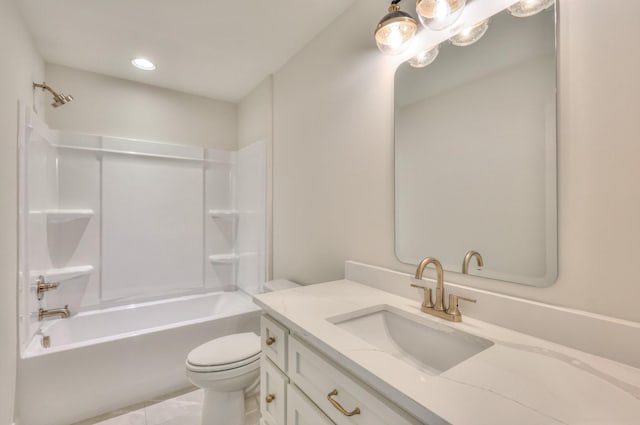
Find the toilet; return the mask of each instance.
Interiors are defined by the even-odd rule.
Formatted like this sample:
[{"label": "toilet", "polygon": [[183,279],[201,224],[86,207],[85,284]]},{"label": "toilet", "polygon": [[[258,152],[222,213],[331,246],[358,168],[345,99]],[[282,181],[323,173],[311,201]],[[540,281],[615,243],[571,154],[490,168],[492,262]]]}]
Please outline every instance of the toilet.
[{"label": "toilet", "polygon": [[[260,337],[253,332],[225,335],[194,348],[188,355],[186,361],[186,370],[187,378],[195,385],[204,390],[204,396],[202,416],[202,425],[244,425],[245,415],[245,397],[258,390],[259,386],[261,347]],[[276,280],[265,283],[265,290],[269,292],[297,287],[296,283],[285,280]]]}]

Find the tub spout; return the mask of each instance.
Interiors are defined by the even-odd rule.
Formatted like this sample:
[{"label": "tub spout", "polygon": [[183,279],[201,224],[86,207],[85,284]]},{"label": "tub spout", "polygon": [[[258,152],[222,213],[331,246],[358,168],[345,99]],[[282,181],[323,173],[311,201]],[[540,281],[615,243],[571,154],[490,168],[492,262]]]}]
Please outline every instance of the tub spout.
[{"label": "tub spout", "polygon": [[66,304],[65,307],[56,309],[45,310],[40,307],[38,314],[38,320],[41,321],[45,318],[58,316],[61,318],[70,318],[70,312]]}]

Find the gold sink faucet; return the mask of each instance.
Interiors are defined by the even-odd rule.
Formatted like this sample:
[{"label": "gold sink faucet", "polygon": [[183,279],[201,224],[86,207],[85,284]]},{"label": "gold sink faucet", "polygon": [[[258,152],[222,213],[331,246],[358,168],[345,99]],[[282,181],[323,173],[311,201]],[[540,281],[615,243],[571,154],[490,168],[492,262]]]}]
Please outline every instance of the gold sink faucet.
[{"label": "gold sink faucet", "polygon": [[432,257],[425,257],[421,262],[418,267],[416,271],[415,278],[417,280],[422,280],[423,276],[424,270],[429,264],[433,264],[435,266],[437,275],[436,298],[435,306],[433,308],[434,310],[439,311],[443,311],[445,310],[443,301],[444,299],[443,268],[440,262],[436,259]]},{"label": "gold sink faucet", "polygon": [[468,298],[452,294],[449,295],[449,303],[448,307],[444,307],[444,272],[441,263],[436,259],[432,257],[426,257],[419,263],[415,276],[415,280],[422,280],[424,270],[430,263],[435,266],[437,275],[436,296],[435,305],[432,301],[431,296],[431,288],[424,286],[415,284],[411,284],[412,287],[420,288],[424,290],[424,300],[421,307],[421,311],[428,314],[450,321],[459,322],[463,319],[458,307],[458,301],[463,300],[475,303],[475,299]]},{"label": "gold sink faucet", "polygon": [[478,252],[474,250],[469,250],[466,254],[463,261],[462,273],[464,274],[468,274],[469,269],[469,265],[471,261],[475,256],[477,264],[477,265],[480,269],[480,267],[484,267],[484,265],[482,257],[479,252]]}]

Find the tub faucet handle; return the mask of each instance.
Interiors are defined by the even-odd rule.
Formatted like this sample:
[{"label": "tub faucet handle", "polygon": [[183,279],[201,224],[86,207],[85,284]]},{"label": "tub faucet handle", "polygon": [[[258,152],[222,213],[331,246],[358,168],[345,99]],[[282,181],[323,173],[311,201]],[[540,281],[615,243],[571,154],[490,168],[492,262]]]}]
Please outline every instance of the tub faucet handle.
[{"label": "tub faucet handle", "polygon": [[44,293],[51,290],[57,289],[60,283],[55,283],[47,282],[44,276],[40,275],[36,281],[36,291],[38,300],[42,300],[44,297]]}]

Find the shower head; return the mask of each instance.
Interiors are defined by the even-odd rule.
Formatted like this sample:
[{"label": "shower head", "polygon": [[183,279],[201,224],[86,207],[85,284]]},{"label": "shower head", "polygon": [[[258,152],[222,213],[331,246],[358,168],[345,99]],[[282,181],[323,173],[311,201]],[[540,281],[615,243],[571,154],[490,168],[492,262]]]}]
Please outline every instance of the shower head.
[{"label": "shower head", "polygon": [[55,108],[56,108],[70,102],[74,99],[73,96],[69,95],[60,94],[56,96],[54,96],[54,101],[51,105]]},{"label": "shower head", "polygon": [[59,107],[70,102],[74,99],[72,95],[65,95],[62,93],[58,93],[49,86],[44,82],[42,84],[34,83],[33,84],[34,91],[37,88],[42,88],[43,91],[49,91],[53,95],[54,101],[51,105],[55,108]]}]

